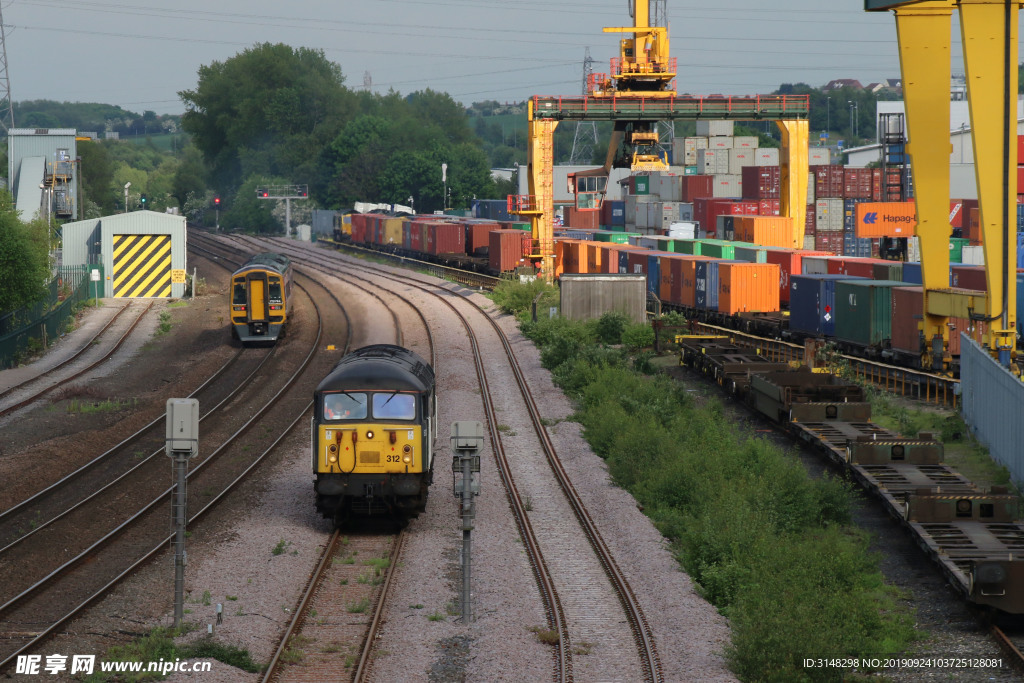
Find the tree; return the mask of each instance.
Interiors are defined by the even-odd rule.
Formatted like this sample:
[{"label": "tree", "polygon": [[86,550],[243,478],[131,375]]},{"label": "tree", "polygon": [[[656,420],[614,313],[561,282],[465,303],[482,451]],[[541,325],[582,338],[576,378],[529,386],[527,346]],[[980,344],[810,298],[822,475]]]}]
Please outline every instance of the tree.
[{"label": "tree", "polygon": [[336,134],[349,97],[340,68],[324,58],[323,51],[262,42],[227,60],[200,67],[196,89],[179,93],[187,108],[181,123],[211,168],[214,186],[227,190],[239,187],[243,177],[243,155],[247,160],[245,174],[277,175],[293,182],[308,182],[320,150]]},{"label": "tree", "polygon": [[276,202],[256,197],[256,188],[265,186],[287,184],[285,179],[260,176],[250,176],[242,184],[238,192],[228,209],[221,214],[221,228],[230,231],[243,231],[258,234],[272,234],[283,233],[284,228],[283,223],[274,218],[273,213]]},{"label": "tree", "polygon": [[113,187],[113,167],[107,146],[98,142],[83,142],[77,145],[78,153],[82,160],[81,169],[83,196],[88,200],[99,206],[101,212],[109,214],[115,211],[117,197]]},{"label": "tree", "polygon": [[43,300],[47,296],[46,283],[49,276],[49,230],[45,222],[37,218],[27,224],[21,221],[14,207],[12,195],[5,190],[0,192],[0,278],[6,284],[0,290],[0,312],[12,311]]}]

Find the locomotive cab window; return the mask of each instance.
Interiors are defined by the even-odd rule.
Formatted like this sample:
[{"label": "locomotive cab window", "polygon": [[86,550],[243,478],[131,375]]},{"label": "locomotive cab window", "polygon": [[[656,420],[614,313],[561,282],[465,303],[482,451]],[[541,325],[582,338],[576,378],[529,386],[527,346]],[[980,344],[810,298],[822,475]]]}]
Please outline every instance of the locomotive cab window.
[{"label": "locomotive cab window", "polygon": [[234,283],[233,289],[232,300],[232,305],[244,305],[247,303],[246,296],[246,290],[244,282],[239,281]]},{"label": "locomotive cab window", "polygon": [[279,277],[271,277],[268,281],[268,302],[274,304],[279,304],[283,303],[282,295],[281,280]]},{"label": "locomotive cab window", "polygon": [[365,419],[367,415],[367,404],[366,395],[362,393],[338,393],[325,395],[323,399],[323,410],[324,418],[328,420],[348,420]]},{"label": "locomotive cab window", "polygon": [[415,396],[411,394],[391,393],[377,393],[372,395],[372,411],[375,419],[385,419],[412,420],[416,418]]}]

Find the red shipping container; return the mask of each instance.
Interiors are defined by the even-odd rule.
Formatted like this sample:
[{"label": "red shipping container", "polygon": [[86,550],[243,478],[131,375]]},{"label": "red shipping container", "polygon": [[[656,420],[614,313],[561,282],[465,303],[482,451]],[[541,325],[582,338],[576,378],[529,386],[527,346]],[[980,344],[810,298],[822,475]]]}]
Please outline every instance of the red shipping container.
[{"label": "red shipping container", "polygon": [[978,209],[979,204],[977,199],[962,199],[961,216],[962,214],[961,225],[962,229],[967,228],[971,215],[972,209]]},{"label": "red shipping container", "polygon": [[641,251],[637,250],[631,250],[627,255],[627,274],[642,274],[646,275],[648,270],[649,256],[650,250],[645,249]]},{"label": "red shipping container", "polygon": [[788,303],[790,296],[790,281],[792,274],[802,274],[802,259],[807,256],[828,256],[832,253],[780,247],[768,247],[766,251],[766,262],[778,265],[780,269],[779,289],[780,301]]},{"label": "red shipping container", "polygon": [[816,208],[814,204],[809,204],[806,209],[805,230],[805,235],[815,236],[816,232]]},{"label": "red shipping container", "polygon": [[663,302],[682,305],[682,261],[696,261],[699,257],[685,254],[664,254],[660,260],[660,278],[659,297]]},{"label": "red shipping container", "polygon": [[517,267],[524,264],[524,256],[528,254],[531,236],[528,232],[517,230],[494,230],[489,233],[489,267],[500,272],[512,271]]},{"label": "red shipping container", "polygon": [[836,165],[824,165],[822,166],[814,166],[813,171],[815,179],[815,197],[819,199],[826,198],[843,198],[845,180],[844,167]]},{"label": "red shipping container", "polygon": [[465,228],[462,224],[436,221],[425,224],[424,234],[426,245],[426,252],[433,255],[446,254],[465,254]]},{"label": "red shipping container", "polygon": [[780,195],[780,168],[776,166],[748,166],[741,169],[742,196],[746,199],[778,199]]},{"label": "red shipping container", "polygon": [[844,237],[842,232],[838,231],[830,232],[817,232],[815,235],[815,250],[825,252],[832,254],[841,254],[843,247]]},{"label": "red shipping container", "polygon": [[891,291],[891,340],[892,348],[906,352],[915,353],[920,351],[920,334],[918,326],[923,316],[923,287],[893,287]]},{"label": "red shipping container", "polygon": [[564,207],[563,212],[564,218],[563,223],[565,227],[596,230],[600,228],[600,211],[592,210],[580,210],[574,207]]},{"label": "red shipping container", "polygon": [[963,200],[950,199],[950,206],[949,221],[952,228],[963,228]]},{"label": "red shipping container", "polygon": [[686,203],[692,203],[699,198],[708,198],[712,196],[713,189],[713,178],[709,175],[685,175],[681,177],[682,181],[682,201]]},{"label": "red shipping container", "polygon": [[492,230],[500,229],[499,223],[492,221],[474,221],[465,222],[465,231],[466,253],[473,255],[482,255],[484,249],[489,246],[489,234]]},{"label": "red shipping container", "polygon": [[875,264],[880,262],[884,265],[892,265],[879,259],[849,256],[849,257],[840,258],[829,260],[828,265],[828,270],[829,274],[833,274],[846,275],[870,279],[874,279],[874,268]]},{"label": "red shipping container", "polygon": [[758,201],[758,215],[765,216],[780,216],[780,199],[762,199]]},{"label": "red shipping container", "polygon": [[987,285],[984,266],[951,264],[950,269],[950,287],[957,288],[982,291],[987,291]]},{"label": "red shipping container", "polygon": [[873,170],[866,168],[844,168],[844,181],[843,198],[857,198],[870,199],[872,196]]},{"label": "red shipping container", "polygon": [[1017,139],[1018,159],[1018,164],[1024,164],[1024,135],[1018,135]]}]

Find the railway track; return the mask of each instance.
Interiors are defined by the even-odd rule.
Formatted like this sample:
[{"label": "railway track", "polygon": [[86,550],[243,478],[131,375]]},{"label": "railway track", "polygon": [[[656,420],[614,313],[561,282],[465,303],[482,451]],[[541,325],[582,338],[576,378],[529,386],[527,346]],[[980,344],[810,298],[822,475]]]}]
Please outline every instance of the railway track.
[{"label": "railway track", "polygon": [[[593,596],[582,597],[574,582],[588,583],[593,576],[579,567],[579,553],[565,547],[573,538],[535,512],[520,494],[518,481],[529,480],[535,487],[537,472],[517,471],[506,455],[498,419],[488,386],[488,370],[494,371],[493,367],[484,368],[480,352],[480,345],[473,325],[450,299],[464,301],[464,297],[451,297],[452,292],[446,288],[409,279],[363,264],[349,264],[388,280],[439,297],[460,321],[470,339],[492,444],[501,476],[526,548],[529,553],[551,630],[558,635],[553,676],[558,681],[574,681],[573,641],[582,642],[589,628],[579,606]],[[509,361],[510,381],[518,388],[549,469],[553,472],[567,509],[565,513],[555,513],[554,519],[575,518],[592,551],[599,572],[604,574],[615,594],[628,627],[624,640],[634,642],[634,654],[615,652],[614,656],[634,661],[637,671],[632,678],[653,681],[662,680],[663,675],[652,631],[634,594],[560,462],[531,393],[506,336],[494,320],[472,303],[474,310],[487,319],[497,342],[503,349]],[[311,261],[316,254],[289,246],[286,241],[275,241],[276,248],[284,248],[295,261]],[[562,593],[571,595],[573,605],[567,613]],[[317,265],[323,272],[333,272],[331,265]],[[534,519],[541,521],[541,529],[535,529]],[[548,567],[553,564],[561,567],[557,572]],[[581,570],[588,579],[581,581]],[[572,572],[574,581],[567,580]]]},{"label": "railway track", "polygon": [[[35,647],[62,625],[160,551],[165,550],[169,539],[164,505],[174,489],[164,488],[147,503],[129,507],[136,511],[127,518],[116,512],[124,508],[122,487],[108,493],[105,504],[110,511],[110,518],[123,520],[93,543],[70,558],[61,557],[61,565],[0,605],[0,617],[7,631],[0,668],[8,666],[17,655]],[[308,413],[312,386],[319,380],[321,367],[309,371],[324,332],[320,309],[310,295],[318,319],[307,352],[273,396],[254,397],[263,407],[228,434],[217,448],[189,473],[192,506],[201,508],[188,520],[192,524],[210,510],[253,471]],[[264,449],[266,435],[251,433],[251,427],[272,409],[277,411],[272,421],[286,425],[268,449]],[[5,574],[35,576],[23,558],[18,563],[6,562]],[[68,537],[75,527],[76,515],[69,515],[64,537]],[[258,444],[257,456],[244,452]],[[325,289],[322,299],[329,301],[332,295]],[[340,310],[345,311],[339,300],[334,300]]]},{"label": "railway track", "polygon": [[[66,385],[110,360],[114,355],[129,338],[153,306],[156,301],[149,301],[128,328],[105,354],[82,369],[69,375],[61,377],[51,384],[35,391],[27,397],[0,409],[0,417],[8,415],[33,403],[58,387]],[[67,366],[89,351],[92,346],[132,304],[127,304],[88,342],[74,355],[62,363],[26,381],[9,388],[0,394],[0,400],[22,390],[26,390],[33,384]]]}]

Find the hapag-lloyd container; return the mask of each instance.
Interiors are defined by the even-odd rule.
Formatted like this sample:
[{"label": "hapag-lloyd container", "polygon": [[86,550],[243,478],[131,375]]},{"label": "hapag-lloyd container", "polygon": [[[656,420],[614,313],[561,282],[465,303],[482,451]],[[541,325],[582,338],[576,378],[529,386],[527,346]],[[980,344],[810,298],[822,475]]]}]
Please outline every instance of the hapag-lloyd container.
[{"label": "hapag-lloyd container", "polygon": [[790,292],[790,326],[792,330],[819,335],[834,336],[836,320],[836,283],[850,278],[840,275],[826,274],[793,275],[791,279]]},{"label": "hapag-lloyd container", "polygon": [[867,346],[877,346],[891,339],[891,290],[895,287],[904,287],[905,283],[897,281],[843,280],[836,284],[836,307],[838,314],[835,333],[837,339]]},{"label": "hapag-lloyd container", "polygon": [[776,264],[735,262],[723,261],[718,266],[719,294],[717,304],[717,310],[722,313],[731,314],[746,312],[775,312],[780,310],[779,293],[777,285],[779,278],[779,268]]}]

